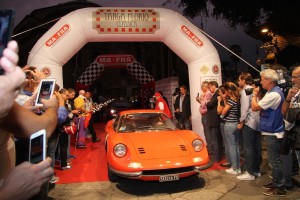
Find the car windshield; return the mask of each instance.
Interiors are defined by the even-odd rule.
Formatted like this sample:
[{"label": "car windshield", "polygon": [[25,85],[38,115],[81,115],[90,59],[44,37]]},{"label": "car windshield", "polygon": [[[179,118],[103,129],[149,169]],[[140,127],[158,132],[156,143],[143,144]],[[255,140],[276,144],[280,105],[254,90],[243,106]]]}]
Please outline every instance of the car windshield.
[{"label": "car windshield", "polygon": [[164,114],[162,113],[135,113],[133,114],[127,114],[120,117],[120,122],[118,127],[117,132],[124,132],[128,133],[129,132],[144,132],[155,131],[168,130],[173,131],[171,130],[176,130],[176,128],[172,121]]}]

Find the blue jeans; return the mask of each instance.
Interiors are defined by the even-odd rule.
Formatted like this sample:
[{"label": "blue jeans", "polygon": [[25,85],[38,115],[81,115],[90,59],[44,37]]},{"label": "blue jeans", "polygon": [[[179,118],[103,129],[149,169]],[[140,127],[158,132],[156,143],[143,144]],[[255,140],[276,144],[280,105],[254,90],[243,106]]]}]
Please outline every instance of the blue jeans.
[{"label": "blue jeans", "polygon": [[48,156],[52,159],[51,166],[53,169],[55,165],[55,153],[58,145],[59,139],[59,134],[57,132],[53,132],[49,139],[48,138],[47,145],[47,156]]},{"label": "blue jeans", "polygon": [[266,135],[265,137],[267,145],[268,160],[270,163],[272,167],[272,175],[273,177],[272,182],[274,187],[278,188],[282,188],[284,185],[284,180],[283,169],[280,154],[280,140],[275,136],[270,136]]},{"label": "blue jeans", "polygon": [[223,140],[225,151],[226,161],[227,163],[231,163],[230,155],[229,152],[229,148],[227,139],[225,135],[224,128],[225,123],[224,122],[220,122],[220,129]]},{"label": "blue jeans", "polygon": [[246,125],[245,124],[242,130],[244,147],[245,157],[245,169],[249,174],[253,175],[253,172],[260,172],[260,164],[262,160],[262,156],[261,155],[262,151],[261,142],[261,136],[260,132],[253,129]]},{"label": "blue jeans", "polygon": [[224,129],[226,139],[228,143],[229,148],[229,152],[231,160],[231,167],[234,169],[240,169],[240,154],[238,141],[239,137],[239,132],[237,129],[238,122],[225,122]]},{"label": "blue jeans", "polygon": [[293,186],[292,176],[293,160],[292,155],[292,151],[291,151],[286,155],[282,154],[280,155],[282,163],[285,163],[281,166],[283,167],[284,185],[289,187]]}]

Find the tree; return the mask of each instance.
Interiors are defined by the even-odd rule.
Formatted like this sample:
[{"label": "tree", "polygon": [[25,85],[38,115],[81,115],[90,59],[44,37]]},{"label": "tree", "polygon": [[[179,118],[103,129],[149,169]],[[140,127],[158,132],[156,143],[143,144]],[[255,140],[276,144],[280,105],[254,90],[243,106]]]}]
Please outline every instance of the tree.
[{"label": "tree", "polygon": [[[250,30],[255,27],[259,26],[267,22],[272,30],[276,30],[277,33],[283,35],[296,35],[300,33],[300,13],[298,10],[298,0],[292,0],[288,1],[278,0],[273,1],[267,0],[195,0],[181,0],[177,7],[184,7],[183,15],[193,18],[199,16],[203,17],[207,17],[211,16],[217,19],[222,19],[226,20],[230,28],[235,29],[239,24],[243,27],[245,31]],[[166,0],[165,4],[168,3],[177,3],[177,0]]]}]

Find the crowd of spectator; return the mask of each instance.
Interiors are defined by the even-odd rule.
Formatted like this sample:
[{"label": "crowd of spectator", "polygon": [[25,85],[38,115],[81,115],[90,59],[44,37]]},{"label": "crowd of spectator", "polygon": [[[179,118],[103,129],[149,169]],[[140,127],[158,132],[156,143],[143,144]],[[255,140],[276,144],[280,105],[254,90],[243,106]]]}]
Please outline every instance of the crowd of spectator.
[{"label": "crowd of spectator", "polygon": [[[293,189],[292,175],[299,172],[300,143],[300,65],[292,71],[291,81],[293,85],[285,95],[282,88],[278,86],[279,76],[275,69],[267,69],[260,72],[260,86],[255,85],[251,74],[244,72],[239,75],[237,84],[231,82],[227,82],[220,86],[216,81],[205,81],[201,83],[201,91],[195,100],[200,104],[199,111],[202,117],[202,123],[208,150],[211,160],[227,168],[225,171],[230,174],[235,175],[237,179],[251,181],[261,176],[260,166],[262,159],[262,138],[267,144],[268,162],[271,168],[270,176],[273,181],[262,186],[266,190],[262,194],[270,196],[285,196],[287,190]],[[53,170],[57,159],[60,171],[71,169],[73,156],[70,151],[71,134],[67,131],[69,126],[76,127],[76,148],[81,149],[86,149],[86,138],[90,135],[92,142],[99,142],[93,126],[94,121],[93,110],[95,106],[89,91],[80,90],[77,97],[74,88],[60,88],[57,84],[53,96],[48,100],[43,99],[41,108],[34,106],[38,86],[40,81],[46,77],[34,67],[26,66],[22,69],[17,66],[18,58],[18,46],[15,41],[11,41],[3,52],[0,62],[5,74],[0,77],[0,140],[1,144],[0,149],[0,199],[46,199],[49,187],[59,181]],[[174,96],[174,118],[168,104],[161,92],[156,92],[154,96],[156,103],[154,109],[161,110],[168,116],[176,121],[178,129],[191,129],[191,100],[186,86],[182,85]],[[47,134],[47,159],[37,164],[28,163],[28,139],[30,135],[44,128]],[[296,158],[299,167],[293,171],[293,163]],[[241,162],[241,152],[244,156],[244,162]],[[225,162],[220,162],[225,158]]]},{"label": "crowd of spectator", "polygon": [[[73,124],[79,130],[77,148],[86,148],[85,143],[87,135],[91,135],[92,142],[99,142],[93,127],[93,110],[96,105],[92,102],[91,93],[80,89],[78,97],[74,99],[76,92],[73,88],[65,89],[56,84],[52,97],[49,100],[41,99],[43,106],[39,107],[35,106],[38,85],[42,79],[46,78],[44,74],[32,66],[26,66],[21,69],[17,66],[18,58],[18,46],[15,41],[11,41],[3,52],[0,63],[4,71],[4,75],[0,76],[0,99],[1,103],[0,118],[0,128],[1,132],[0,137],[1,146],[0,153],[1,162],[0,167],[0,199],[47,199],[48,190],[60,179],[54,173],[55,164],[60,170],[66,170],[71,168],[71,159],[75,157],[70,152],[70,144],[71,136],[65,127]],[[47,137],[47,159],[37,164],[28,163],[29,143],[30,135],[45,128]]]},{"label": "crowd of spectator", "polygon": [[[230,174],[235,175],[237,179],[251,181],[261,176],[260,166],[262,161],[262,140],[264,139],[267,150],[267,159],[268,163],[271,168],[270,177],[272,178],[271,182],[261,186],[267,190],[262,193],[268,196],[285,196],[287,190],[293,189],[294,185],[291,176],[299,173],[300,145],[299,139],[300,137],[299,127],[300,121],[299,115],[300,107],[300,79],[300,66],[295,68],[292,72],[291,80],[292,86],[288,91],[287,95],[283,95],[286,88],[279,87],[279,78],[278,71],[271,69],[266,69],[260,72],[260,81],[258,86],[254,81],[250,73],[243,72],[239,75],[237,83],[227,82],[219,87],[217,81],[205,81],[201,83],[201,94],[195,99],[200,105],[199,111],[201,115],[208,151],[212,160],[216,163],[228,168],[225,171]],[[224,156],[226,162],[219,163]],[[293,170],[293,163],[297,162],[296,166]],[[241,160],[241,152],[244,156]],[[287,125],[292,123],[292,127]]]}]

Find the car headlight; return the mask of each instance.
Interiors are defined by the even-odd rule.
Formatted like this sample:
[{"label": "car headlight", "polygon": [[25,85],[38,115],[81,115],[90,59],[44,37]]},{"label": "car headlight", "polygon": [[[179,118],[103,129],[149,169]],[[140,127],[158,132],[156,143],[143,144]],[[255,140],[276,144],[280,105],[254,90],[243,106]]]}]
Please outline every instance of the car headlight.
[{"label": "car headlight", "polygon": [[193,146],[195,151],[198,152],[202,150],[203,148],[203,142],[201,140],[197,139],[195,139],[192,143]]},{"label": "car headlight", "polygon": [[127,151],[127,149],[125,145],[123,144],[117,144],[114,148],[114,154],[118,157],[120,158],[125,156]]}]

